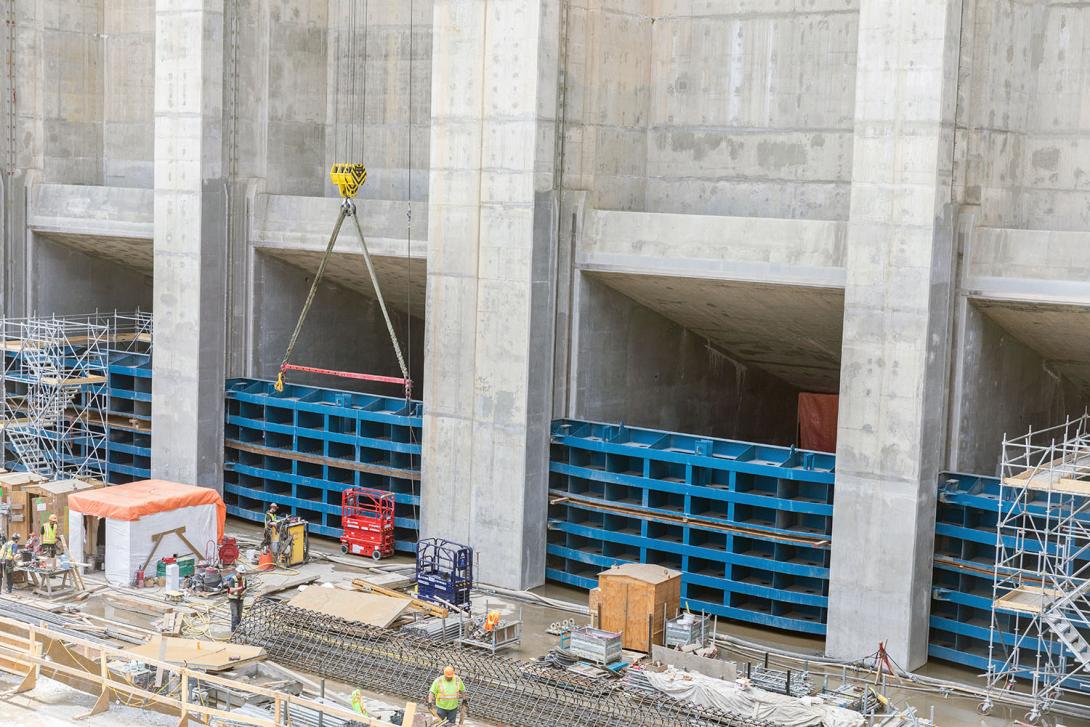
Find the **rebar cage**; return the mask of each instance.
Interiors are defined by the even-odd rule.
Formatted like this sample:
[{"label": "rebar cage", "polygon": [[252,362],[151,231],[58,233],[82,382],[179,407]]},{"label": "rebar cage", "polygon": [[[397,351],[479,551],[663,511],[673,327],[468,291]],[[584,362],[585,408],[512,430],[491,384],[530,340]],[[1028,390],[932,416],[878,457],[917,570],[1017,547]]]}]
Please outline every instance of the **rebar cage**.
[{"label": "rebar cage", "polygon": [[626,689],[620,682],[587,678],[535,662],[524,662],[406,633],[350,621],[260,598],[249,610],[231,639],[235,642],[263,647],[272,660],[372,691],[423,702],[432,683],[446,665],[452,665],[465,684],[469,715],[516,727],[615,727],[622,724],[631,727],[771,727],[771,722]]}]

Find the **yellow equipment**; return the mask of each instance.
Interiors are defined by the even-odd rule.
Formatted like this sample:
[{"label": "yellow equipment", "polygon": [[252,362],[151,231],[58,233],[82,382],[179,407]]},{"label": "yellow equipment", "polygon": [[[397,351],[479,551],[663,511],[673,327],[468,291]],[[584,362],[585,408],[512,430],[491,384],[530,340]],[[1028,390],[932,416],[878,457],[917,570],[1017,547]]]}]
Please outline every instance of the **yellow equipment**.
[{"label": "yellow equipment", "polygon": [[271,528],[270,549],[274,556],[277,564],[284,567],[297,566],[307,561],[309,549],[307,521],[301,518],[285,518],[276,522]]},{"label": "yellow equipment", "polygon": [[367,173],[364,165],[359,163],[340,163],[332,165],[330,173],[330,178],[333,184],[337,186],[343,199],[354,198],[366,180]]}]

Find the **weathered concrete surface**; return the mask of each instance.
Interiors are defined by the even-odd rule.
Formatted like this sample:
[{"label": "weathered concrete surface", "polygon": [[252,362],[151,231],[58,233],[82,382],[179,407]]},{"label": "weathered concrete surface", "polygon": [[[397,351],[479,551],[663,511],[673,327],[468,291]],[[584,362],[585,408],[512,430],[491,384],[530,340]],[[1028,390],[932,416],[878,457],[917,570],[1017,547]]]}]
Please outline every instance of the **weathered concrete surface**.
[{"label": "weathered concrete surface", "polygon": [[990,228],[977,228],[970,239],[964,288],[969,295],[981,299],[1050,302],[1061,304],[1090,305],[1090,231],[1052,231]]},{"label": "weathered concrete surface", "polygon": [[92,252],[103,240],[95,237],[89,252],[82,246],[69,244],[68,237],[58,241],[43,234],[33,234],[30,294],[30,312],[34,315],[65,315],[82,314],[95,311],[127,311],[151,309],[153,297],[150,271],[146,272],[114,262],[110,257]]},{"label": "weathered concrete surface", "polygon": [[[256,197],[251,238],[256,246],[315,251],[324,250],[339,212],[340,199],[262,194]],[[427,204],[413,204],[411,228],[408,223],[407,202],[370,199],[368,185],[356,200],[357,213],[370,250],[374,255],[410,257],[423,260],[427,255],[428,209]],[[335,249],[347,251],[358,247],[356,232],[347,228],[342,230]]]},{"label": "weathered concrete surface", "polygon": [[222,488],[223,406],[227,205],[223,168],[222,116],[223,104],[223,0],[156,0],[156,25],[154,301],[155,354],[153,358],[153,414],[152,477]]},{"label": "weathered concrete surface", "polygon": [[999,475],[1003,436],[1015,436],[1031,429],[1041,429],[1062,421],[1067,416],[1081,413],[1090,397],[1086,388],[1090,367],[1077,362],[1089,360],[1090,348],[1081,332],[1090,324],[1090,312],[1083,308],[979,301],[967,306],[959,343],[962,357],[955,390],[951,392],[952,422],[950,459],[947,468],[952,471]]},{"label": "weathered concrete surface", "polygon": [[1027,3],[1016,0],[980,0],[966,3],[958,114],[958,174],[956,192],[963,201],[981,206],[982,225],[1043,230],[1085,231],[1090,225],[1090,179],[1085,172],[1090,166],[1090,142],[1086,134],[1090,105],[1090,71],[1086,47],[1090,8],[1082,3]]},{"label": "weathered concrete surface", "polygon": [[935,489],[945,431],[948,340],[954,269],[951,191],[953,131],[961,0],[862,0],[859,21],[859,47],[840,406],[829,603],[827,651],[831,656],[854,659],[873,652],[878,643],[885,642],[894,660],[911,670],[926,662],[935,510]]},{"label": "weathered concrete surface", "polygon": [[421,528],[423,536],[440,536],[475,546],[480,559],[480,579],[505,586],[526,587],[543,582],[548,436],[552,374],[552,297],[555,239],[553,118],[557,84],[558,3],[553,0],[436,1],[434,11],[431,164],[424,400],[425,404]]},{"label": "weathered concrete surface", "polygon": [[589,210],[586,215],[576,262],[580,269],[608,272],[630,272],[835,287],[843,287],[847,225],[843,222]]},{"label": "weathered concrete surface", "polygon": [[152,188],[154,183],[154,102],[155,0],[100,0],[102,10],[103,56],[102,183],[111,186]]},{"label": "weathered concrete surface", "polygon": [[[615,290],[613,278],[583,273],[578,278],[576,298],[575,349],[570,410],[561,414],[589,420],[615,422],[722,437],[782,444],[794,443],[798,389],[766,372],[763,368],[737,359],[715,344],[707,332],[685,326]],[[681,286],[693,282],[673,279]]]},{"label": "weathered concrete surface", "polygon": [[654,311],[713,343],[724,355],[760,369],[803,391],[837,391],[840,373],[841,331],[844,312],[844,295],[841,289],[671,276],[607,272],[593,273],[594,277]]},{"label": "weathered concrete surface", "polygon": [[77,185],[37,184],[31,189],[28,225],[37,231],[92,236],[96,235],[151,240],[154,227],[154,195],[151,190],[114,187],[98,187]]}]

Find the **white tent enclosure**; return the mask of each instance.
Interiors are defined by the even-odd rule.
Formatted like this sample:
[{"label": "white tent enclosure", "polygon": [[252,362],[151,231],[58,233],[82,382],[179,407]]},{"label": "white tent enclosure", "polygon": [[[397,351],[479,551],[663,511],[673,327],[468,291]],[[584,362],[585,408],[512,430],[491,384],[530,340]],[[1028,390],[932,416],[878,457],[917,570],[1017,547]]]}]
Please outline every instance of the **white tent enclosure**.
[{"label": "white tent enclosure", "polygon": [[[83,555],[88,539],[87,528],[98,528],[100,520],[105,520],[105,575],[109,583],[120,586],[131,584],[138,570],[146,568],[153,576],[155,564],[163,557],[193,555],[200,559],[214,554],[223,531],[226,508],[219,493],[209,488],[158,480],[145,480],[69,495],[70,551]],[[94,545],[97,539],[92,535],[89,541]]]},{"label": "white tent enclosure", "polygon": [[[137,570],[141,569],[152,555],[148,575],[154,575],[153,564],[163,557],[189,555],[191,550],[174,530],[184,528],[185,538],[202,552],[196,555],[214,554],[218,534],[217,507],[209,504],[186,507],[144,515],[135,520],[106,519],[105,536],[105,575],[108,582],[114,585],[128,586],[133,582]],[[72,553],[83,552],[85,538],[83,514],[70,509],[69,518]],[[165,533],[157,547],[153,537],[161,533]]]}]

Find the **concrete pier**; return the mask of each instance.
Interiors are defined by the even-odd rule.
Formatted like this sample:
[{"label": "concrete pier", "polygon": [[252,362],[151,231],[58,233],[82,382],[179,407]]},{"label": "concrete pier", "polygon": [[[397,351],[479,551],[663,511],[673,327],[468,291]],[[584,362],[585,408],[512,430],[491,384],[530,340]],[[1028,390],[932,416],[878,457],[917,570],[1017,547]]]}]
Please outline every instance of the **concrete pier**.
[{"label": "concrete pier", "polygon": [[157,0],[155,11],[156,32],[155,65],[154,306],[155,351],[153,358],[153,427],[152,472],[154,477],[222,488],[226,233],[226,188],[223,176],[223,0]]}]

